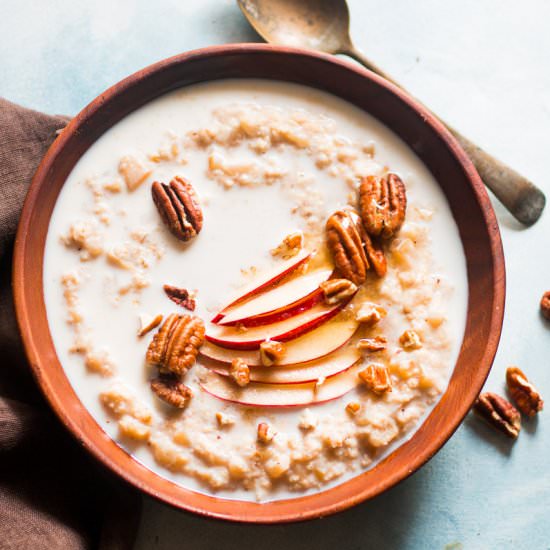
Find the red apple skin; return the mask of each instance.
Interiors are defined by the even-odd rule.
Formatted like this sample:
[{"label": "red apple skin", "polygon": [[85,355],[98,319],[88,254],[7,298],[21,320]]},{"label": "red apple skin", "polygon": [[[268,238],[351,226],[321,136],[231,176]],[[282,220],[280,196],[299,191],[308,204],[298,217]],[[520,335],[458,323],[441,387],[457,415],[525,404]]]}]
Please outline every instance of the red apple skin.
[{"label": "red apple skin", "polygon": [[276,274],[267,281],[248,291],[231,302],[224,307],[222,309],[210,322],[217,323],[222,319],[226,310],[234,306],[251,297],[266,291],[280,282],[288,276],[289,276],[299,267],[311,258],[311,253],[306,253],[303,257],[299,257],[296,261],[279,273]]},{"label": "red apple skin", "polygon": [[227,323],[223,323],[223,316],[217,323],[224,326],[233,326],[240,325],[248,327],[260,326],[282,321],[310,309],[323,301],[323,292],[319,289],[317,289],[306,296],[284,307],[262,314],[232,321]]},{"label": "red apple skin", "polygon": [[[282,334],[275,334],[270,336],[270,338],[279,342],[286,342],[306,333],[325,323],[339,313],[348,302],[346,301],[316,318]],[[220,339],[207,334],[205,337],[206,340],[221,347],[232,349],[250,350],[259,349],[260,345],[266,338],[249,341],[235,341]]]}]

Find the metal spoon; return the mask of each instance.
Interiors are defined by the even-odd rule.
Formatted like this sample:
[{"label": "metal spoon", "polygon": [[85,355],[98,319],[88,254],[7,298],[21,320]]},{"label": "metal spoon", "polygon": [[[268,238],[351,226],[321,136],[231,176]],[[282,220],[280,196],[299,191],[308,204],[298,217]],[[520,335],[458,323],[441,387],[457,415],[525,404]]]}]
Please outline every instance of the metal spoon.
[{"label": "metal spoon", "polygon": [[[349,12],[346,0],[236,0],[247,19],[255,29],[267,42],[312,49],[332,54],[345,54],[355,59],[367,68],[403,89],[397,82],[372,62],[359,50],[353,44],[349,35]],[[490,155],[442,121],[467,153],[485,184],[518,221],[526,225],[531,225],[538,220],[545,206],[545,197],[541,190],[523,176]]]}]

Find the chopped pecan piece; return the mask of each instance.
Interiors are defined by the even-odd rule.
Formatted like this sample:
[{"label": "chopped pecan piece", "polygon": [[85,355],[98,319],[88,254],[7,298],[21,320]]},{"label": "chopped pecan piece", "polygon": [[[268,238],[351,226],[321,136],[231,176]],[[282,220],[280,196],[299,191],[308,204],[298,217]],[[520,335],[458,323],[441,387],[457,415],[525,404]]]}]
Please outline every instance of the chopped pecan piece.
[{"label": "chopped pecan piece", "polygon": [[361,306],[356,315],[356,320],[369,326],[373,326],[379,322],[387,315],[387,311],[383,308],[374,303],[366,302],[361,305]]},{"label": "chopped pecan piece", "polygon": [[540,306],[541,312],[544,317],[548,320],[550,320],[550,291],[546,291],[543,295],[541,299]]},{"label": "chopped pecan piece", "polygon": [[267,366],[271,366],[284,356],[285,351],[285,347],[282,343],[271,340],[266,340],[260,344],[260,358],[262,365]]},{"label": "chopped pecan piece", "polygon": [[366,232],[373,236],[380,236],[384,238],[390,238],[396,234],[404,222],[407,203],[405,186],[398,174],[390,173],[386,177],[367,176],[362,179],[359,189],[359,209]]},{"label": "chopped pecan piece", "polygon": [[521,428],[521,420],[519,411],[509,402],[501,396],[491,392],[486,392],[480,394],[473,407],[474,412],[489,423],[494,428],[511,438],[517,438]]},{"label": "chopped pecan piece", "polygon": [[182,376],[195,363],[198,351],[204,340],[205,329],[203,321],[196,317],[185,314],[181,315],[171,314],[164,322],[149,345],[146,356],[148,362],[159,367],[160,372],[171,372]]},{"label": "chopped pecan piece", "polygon": [[422,347],[422,344],[419,335],[413,330],[407,330],[400,336],[399,341],[403,349],[407,351],[410,351],[418,349]]},{"label": "chopped pecan piece", "polygon": [[173,376],[162,375],[151,380],[151,389],[160,399],[173,406],[182,409],[186,407],[193,395],[192,390],[180,381],[177,377]]},{"label": "chopped pecan piece", "polygon": [[386,366],[371,363],[358,373],[359,377],[366,386],[374,393],[379,394],[392,391],[392,384],[389,372]]},{"label": "chopped pecan piece", "polygon": [[516,404],[518,409],[524,414],[530,417],[534,416],[543,409],[543,401],[539,393],[533,385],[528,380],[524,373],[517,367],[513,366],[507,368],[506,375],[506,380],[509,392]]},{"label": "chopped pecan piece", "polygon": [[180,240],[187,241],[196,236],[201,231],[203,220],[203,215],[195,191],[189,182],[177,175],[168,185],[157,181],[152,184],[152,194],[153,200],[162,219],[172,234]]},{"label": "chopped pecan piece", "polygon": [[245,361],[241,358],[234,358],[231,363],[231,366],[229,372],[230,377],[233,379],[238,386],[243,387],[249,384],[250,380],[250,371],[249,367]]},{"label": "chopped pecan piece", "polygon": [[356,415],[360,410],[361,409],[361,405],[357,402],[350,402],[346,405],[345,410],[351,415]]},{"label": "chopped pecan piece", "polygon": [[177,287],[170,285],[163,285],[164,291],[168,298],[178,305],[184,307],[190,311],[194,311],[196,306],[196,302],[194,298],[191,294],[187,289]]},{"label": "chopped pecan piece", "polygon": [[266,444],[272,441],[275,435],[274,431],[270,425],[264,422],[258,424],[257,429],[257,437],[259,442]]},{"label": "chopped pecan piece", "polygon": [[141,314],[139,318],[140,322],[140,328],[138,332],[138,336],[141,337],[143,336],[155,328],[162,322],[163,316],[162,314],[159,314],[154,317],[145,314]]},{"label": "chopped pecan piece", "polygon": [[364,338],[360,339],[357,343],[357,348],[361,351],[377,352],[386,349],[386,345],[387,341],[385,337],[381,336],[378,336],[370,338]]},{"label": "chopped pecan piece", "polygon": [[336,304],[347,300],[353,296],[357,290],[357,286],[351,281],[347,279],[330,279],[323,282],[319,285],[324,295],[325,302],[330,305]]}]

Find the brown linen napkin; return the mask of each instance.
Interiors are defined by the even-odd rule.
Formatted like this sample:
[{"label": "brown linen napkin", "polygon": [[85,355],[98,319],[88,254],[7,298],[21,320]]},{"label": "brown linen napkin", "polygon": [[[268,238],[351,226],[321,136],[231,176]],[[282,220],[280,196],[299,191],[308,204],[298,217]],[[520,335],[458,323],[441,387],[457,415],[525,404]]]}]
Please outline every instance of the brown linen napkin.
[{"label": "brown linen napkin", "polygon": [[0,549],[64,550],[97,548],[117,550],[132,547],[141,511],[141,496],[100,468],[62,427],[48,407],[32,378],[17,331],[10,284],[13,241],[23,201],[32,177],[41,159],[56,136],[56,132],[64,127],[69,118],[48,115],[25,109],[0,98]]}]

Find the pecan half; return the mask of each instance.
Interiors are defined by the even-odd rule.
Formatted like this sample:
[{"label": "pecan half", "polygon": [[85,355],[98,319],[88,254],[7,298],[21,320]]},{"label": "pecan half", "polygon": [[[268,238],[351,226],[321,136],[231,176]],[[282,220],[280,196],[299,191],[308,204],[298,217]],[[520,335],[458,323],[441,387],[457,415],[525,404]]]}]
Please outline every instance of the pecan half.
[{"label": "pecan half", "polygon": [[357,286],[351,281],[347,279],[330,279],[323,282],[319,285],[324,295],[325,302],[330,305],[336,304],[349,299],[354,295],[357,290]]},{"label": "pecan half", "polygon": [[182,409],[186,407],[193,395],[192,390],[180,381],[177,377],[162,375],[153,379],[152,378],[150,385],[152,390],[160,399],[173,406]]},{"label": "pecan half", "polygon": [[543,295],[540,302],[540,307],[542,315],[548,320],[550,320],[550,291],[546,291]]},{"label": "pecan half", "polygon": [[501,396],[491,392],[485,392],[480,395],[474,404],[473,409],[478,415],[489,423],[494,428],[511,438],[517,438],[521,428],[521,420],[519,411],[509,402]]},{"label": "pecan half", "polygon": [[342,276],[357,285],[363,284],[366,279],[366,274],[369,266],[363,245],[363,240],[362,235],[364,232],[361,226],[357,223],[357,219],[351,211],[336,211],[329,218],[326,225],[326,231],[327,245],[332,255],[336,267]]},{"label": "pecan half", "polygon": [[162,219],[172,234],[180,240],[187,241],[196,236],[201,231],[203,220],[203,215],[195,192],[191,184],[177,175],[168,185],[155,181],[152,186],[152,194],[153,200]]},{"label": "pecan half", "polygon": [[187,289],[177,287],[170,285],[163,285],[164,291],[168,298],[178,305],[187,309],[190,311],[194,311],[196,306],[196,301],[192,296]]},{"label": "pecan half", "polygon": [[171,372],[182,376],[195,363],[198,351],[204,340],[205,329],[203,321],[197,317],[191,316],[186,314],[182,315],[173,314],[168,317],[154,336],[148,347],[146,358],[149,363],[158,366],[161,372]]},{"label": "pecan half", "polygon": [[506,375],[506,380],[509,392],[516,404],[518,409],[524,414],[530,417],[534,416],[543,409],[543,401],[539,393],[533,385],[528,380],[524,373],[517,367],[513,366],[507,368]]},{"label": "pecan half", "polygon": [[284,356],[285,350],[284,345],[280,342],[275,341],[271,340],[266,340],[260,344],[260,358],[262,365],[267,366],[271,366],[281,358]]},{"label": "pecan half", "polygon": [[384,238],[389,238],[396,234],[404,222],[407,202],[404,183],[397,174],[389,173],[385,177],[367,176],[361,180],[359,191],[359,209],[365,229],[371,236],[380,236]]},{"label": "pecan half", "polygon": [[379,242],[376,241],[375,238],[370,238],[368,234],[364,233],[364,244],[365,252],[369,265],[379,277],[383,277],[387,271],[387,263],[384,252]]},{"label": "pecan half", "polygon": [[379,394],[392,391],[392,384],[390,375],[387,367],[383,365],[379,365],[371,363],[358,373],[358,375],[362,382],[374,393]]},{"label": "pecan half", "polygon": [[250,371],[249,367],[245,361],[241,358],[234,358],[231,363],[231,366],[229,372],[230,377],[233,379],[238,386],[243,387],[248,385],[250,381]]}]

